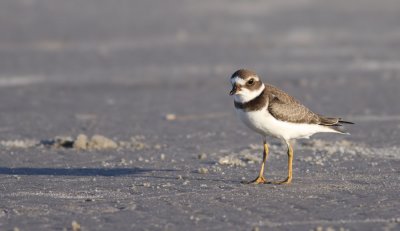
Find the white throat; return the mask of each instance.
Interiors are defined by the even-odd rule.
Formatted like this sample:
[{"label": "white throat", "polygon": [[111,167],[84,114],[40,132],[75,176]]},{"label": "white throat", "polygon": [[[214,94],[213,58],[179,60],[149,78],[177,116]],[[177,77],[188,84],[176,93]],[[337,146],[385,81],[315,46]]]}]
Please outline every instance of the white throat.
[{"label": "white throat", "polygon": [[251,91],[245,88],[241,88],[241,90],[234,95],[234,101],[241,103],[245,103],[250,101],[260,95],[263,90],[265,89],[265,85],[263,83],[260,88],[254,91]]}]

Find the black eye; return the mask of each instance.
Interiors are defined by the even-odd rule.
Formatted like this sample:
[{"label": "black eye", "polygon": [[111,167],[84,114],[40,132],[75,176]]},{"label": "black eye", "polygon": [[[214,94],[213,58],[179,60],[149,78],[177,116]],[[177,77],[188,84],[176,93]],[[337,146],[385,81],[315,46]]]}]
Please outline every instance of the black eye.
[{"label": "black eye", "polygon": [[253,85],[254,83],[254,79],[249,79],[251,80],[247,81],[248,86],[249,85]]}]

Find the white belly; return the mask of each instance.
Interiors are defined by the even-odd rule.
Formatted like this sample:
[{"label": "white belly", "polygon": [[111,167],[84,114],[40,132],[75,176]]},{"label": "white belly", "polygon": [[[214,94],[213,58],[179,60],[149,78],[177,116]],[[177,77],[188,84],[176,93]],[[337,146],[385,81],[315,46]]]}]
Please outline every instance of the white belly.
[{"label": "white belly", "polygon": [[264,136],[269,135],[282,139],[288,140],[293,139],[304,138],[308,138],[312,135],[319,132],[337,132],[327,127],[314,124],[306,124],[286,122],[275,119],[268,111],[266,107],[264,109],[257,111],[246,112],[237,108],[236,111],[240,119],[251,129]]}]

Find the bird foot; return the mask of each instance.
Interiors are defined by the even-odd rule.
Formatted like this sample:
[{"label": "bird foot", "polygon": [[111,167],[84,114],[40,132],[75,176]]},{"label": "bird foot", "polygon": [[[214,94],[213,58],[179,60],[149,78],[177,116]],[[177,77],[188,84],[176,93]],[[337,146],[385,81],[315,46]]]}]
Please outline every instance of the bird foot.
[{"label": "bird foot", "polygon": [[258,176],[255,180],[249,181],[242,181],[243,184],[265,184],[269,182],[262,176]]},{"label": "bird foot", "polygon": [[290,177],[286,178],[285,180],[281,181],[273,182],[269,182],[272,184],[282,185],[283,184],[290,184],[292,180],[292,178],[288,178]]}]

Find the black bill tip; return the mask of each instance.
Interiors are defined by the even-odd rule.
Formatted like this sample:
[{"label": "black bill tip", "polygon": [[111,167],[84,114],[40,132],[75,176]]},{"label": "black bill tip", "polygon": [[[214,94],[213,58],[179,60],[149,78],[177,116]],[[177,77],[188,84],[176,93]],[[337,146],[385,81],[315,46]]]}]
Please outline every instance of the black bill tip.
[{"label": "black bill tip", "polygon": [[229,94],[232,95],[234,95],[237,91],[237,86],[236,85],[234,86],[233,87]]}]

